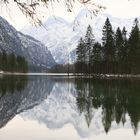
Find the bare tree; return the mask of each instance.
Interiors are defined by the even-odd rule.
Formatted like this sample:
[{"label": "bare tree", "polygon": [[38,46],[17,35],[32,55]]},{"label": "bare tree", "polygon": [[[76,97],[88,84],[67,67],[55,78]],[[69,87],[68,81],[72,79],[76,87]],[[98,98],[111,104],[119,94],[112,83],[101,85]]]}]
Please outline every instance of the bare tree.
[{"label": "bare tree", "polygon": [[[22,12],[27,17],[31,19],[37,24],[41,24],[41,22],[38,16],[37,12],[37,8],[41,6],[46,6],[48,9],[48,5],[51,3],[52,6],[55,3],[59,3],[63,1],[63,5],[64,4],[67,11],[69,12],[73,12],[74,5],[78,2],[79,3],[83,5],[84,7],[88,9],[90,13],[96,15],[100,10],[105,9],[105,7],[101,5],[94,2],[94,0],[1,0],[2,3],[7,5],[7,7],[10,2],[14,2],[18,5],[17,6]],[[61,8],[61,5],[60,6]]]}]

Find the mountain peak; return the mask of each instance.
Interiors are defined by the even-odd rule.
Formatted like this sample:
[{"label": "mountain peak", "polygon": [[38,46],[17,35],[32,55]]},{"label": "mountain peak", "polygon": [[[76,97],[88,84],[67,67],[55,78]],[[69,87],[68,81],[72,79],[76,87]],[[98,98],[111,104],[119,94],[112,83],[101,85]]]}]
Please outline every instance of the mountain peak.
[{"label": "mountain peak", "polygon": [[100,13],[96,16],[91,16],[90,12],[88,10],[85,9],[81,10],[72,23],[68,22],[62,18],[58,17],[50,17],[45,23],[44,21],[44,26],[48,29],[44,31],[43,27],[34,28],[30,27],[24,29],[21,31],[32,36],[44,43],[49,49],[51,52],[56,62],[60,64],[64,64],[68,63],[68,56],[70,56],[70,63],[72,63],[74,59],[75,55],[71,55],[71,54],[75,49],[80,38],[85,36],[86,30],[88,25],[90,24],[93,28],[93,32],[97,41],[101,42],[102,34],[102,29],[104,24],[107,17],[109,18],[114,30],[116,30],[118,26],[122,29],[125,26],[128,32],[129,33],[132,27],[134,18],[126,19],[115,17],[106,13],[102,14],[103,13]]},{"label": "mountain peak", "polygon": [[53,26],[52,25],[57,23],[58,24],[62,24],[69,25],[69,22],[68,22],[64,19],[60,17],[51,16],[42,24],[46,26],[45,27],[49,26]]},{"label": "mountain peak", "polygon": [[28,62],[29,66],[29,68],[33,66],[36,67],[40,66],[43,67],[48,67],[52,66],[56,64],[51,54],[47,48],[41,42],[34,38],[28,35],[24,35],[23,33],[19,32],[4,19],[1,16],[0,19],[0,52],[4,50],[8,53],[13,53],[16,55],[24,56]]}]

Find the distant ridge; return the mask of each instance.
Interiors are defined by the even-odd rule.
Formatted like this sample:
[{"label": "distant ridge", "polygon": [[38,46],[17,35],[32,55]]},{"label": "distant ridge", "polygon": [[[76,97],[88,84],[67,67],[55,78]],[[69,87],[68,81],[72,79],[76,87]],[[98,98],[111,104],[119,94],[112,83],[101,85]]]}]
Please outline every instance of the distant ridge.
[{"label": "distant ridge", "polygon": [[70,58],[70,63],[72,63],[75,59],[74,51],[80,38],[84,36],[88,25],[90,24],[91,25],[93,29],[93,33],[95,34],[95,38],[100,42],[101,42],[102,34],[102,29],[105,21],[108,16],[109,19],[115,31],[118,26],[122,29],[124,25],[125,26],[128,32],[128,36],[133,24],[134,18],[126,19],[125,19],[114,17],[108,14],[101,14],[101,13],[96,16],[93,16],[92,19],[87,10],[83,9],[79,13],[76,18],[76,22],[67,22],[66,20],[59,17],[53,18],[55,17],[51,17],[46,21],[44,22],[44,26],[48,29],[46,30],[42,27],[35,27],[29,26],[31,27],[25,27],[21,30],[22,32],[32,36],[39,40],[46,45],[51,52],[56,62],[60,64],[64,64],[68,63],[68,55]]},{"label": "distant ridge", "polygon": [[4,19],[1,16],[0,19],[0,51],[1,53],[4,49],[7,53],[15,53],[13,54],[24,56],[28,62],[30,68],[31,67],[45,67],[47,68],[52,66],[56,64],[49,50],[39,41],[28,35],[24,35],[23,33],[16,31],[16,29],[12,26]]}]

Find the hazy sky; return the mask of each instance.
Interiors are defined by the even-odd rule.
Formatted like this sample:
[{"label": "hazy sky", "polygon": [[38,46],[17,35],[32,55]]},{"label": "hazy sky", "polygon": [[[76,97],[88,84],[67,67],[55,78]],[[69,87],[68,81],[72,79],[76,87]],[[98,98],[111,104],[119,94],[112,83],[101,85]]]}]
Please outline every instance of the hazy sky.
[{"label": "hazy sky", "polygon": [[[140,0],[92,0],[107,7],[107,9],[103,11],[102,12],[110,14],[113,16],[119,17],[123,18],[136,17],[140,16]],[[10,3],[9,7],[7,9],[4,5],[0,7],[0,16],[1,16],[7,19],[15,28],[19,30],[25,26],[25,25],[29,24],[29,20],[24,16],[14,3]],[[39,13],[43,13],[43,15],[41,15],[42,19],[42,20],[46,20],[49,16],[53,16],[53,15],[62,17],[66,19],[67,20],[72,21],[74,18],[83,7],[80,5],[76,4],[75,8],[73,13],[70,13],[66,12],[66,9],[62,3],[58,4],[60,5],[55,5],[52,9],[52,7],[47,9],[39,10]]]}]

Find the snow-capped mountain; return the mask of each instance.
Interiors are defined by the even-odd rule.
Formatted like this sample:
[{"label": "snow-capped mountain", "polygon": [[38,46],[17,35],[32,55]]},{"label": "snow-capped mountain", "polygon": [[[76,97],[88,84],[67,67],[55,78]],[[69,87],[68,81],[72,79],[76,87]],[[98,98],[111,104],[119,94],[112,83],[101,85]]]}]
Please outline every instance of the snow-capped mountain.
[{"label": "snow-capped mountain", "polygon": [[73,32],[72,26],[71,23],[66,22],[65,20],[58,17],[57,18],[51,17],[44,23],[44,27],[37,27],[39,28],[33,27],[26,27],[21,31],[24,33],[32,36],[39,40],[46,45],[51,52],[56,62],[62,64],[67,63],[68,59],[68,55],[74,48],[75,50],[75,45],[77,44],[78,40],[77,32]]},{"label": "snow-capped mountain", "polygon": [[44,27],[31,27],[33,26],[23,28],[22,31],[24,33],[32,36],[39,40],[47,46],[51,52],[54,58],[57,63],[64,64],[68,62],[68,57],[70,57],[70,62],[73,62],[75,59],[73,53],[75,49],[80,38],[80,37],[84,37],[86,32],[87,26],[90,24],[92,26],[94,35],[95,35],[96,40],[100,41],[101,43],[102,33],[102,29],[105,21],[107,17],[109,18],[111,22],[114,29],[116,29],[118,26],[122,28],[124,26],[125,26],[129,33],[133,24],[133,22],[134,18],[128,19],[123,19],[117,18],[107,14],[101,14],[101,13],[96,16],[91,16],[89,12],[85,10],[81,10],[75,19],[75,21],[71,22],[71,23],[59,17],[53,18],[55,17],[50,17],[47,21],[43,23]]},{"label": "snow-capped mountain", "polygon": [[30,36],[26,35],[23,34],[23,33],[16,31],[16,29],[11,26],[6,20],[1,17],[0,18],[0,51],[6,50],[5,51],[8,53],[12,53],[12,52],[17,55],[20,55],[25,57],[29,64],[29,66],[39,66],[50,67],[56,64],[49,50],[39,41]]}]

